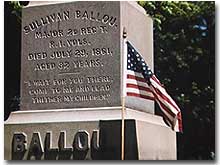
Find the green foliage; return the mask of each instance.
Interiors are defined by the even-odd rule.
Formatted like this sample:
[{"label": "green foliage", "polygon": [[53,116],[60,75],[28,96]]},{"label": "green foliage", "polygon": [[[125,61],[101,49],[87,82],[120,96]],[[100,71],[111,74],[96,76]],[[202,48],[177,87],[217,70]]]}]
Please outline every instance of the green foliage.
[{"label": "green foliage", "polygon": [[23,6],[18,2],[20,1],[10,1],[9,4],[12,8],[12,14],[15,14],[16,15],[19,22],[21,22],[21,11]]},{"label": "green foliage", "polygon": [[145,8],[147,14],[151,16],[154,22],[154,51],[155,69],[156,73],[168,91],[173,97],[175,99],[182,110],[184,133],[182,134],[178,134],[178,159],[214,159],[215,147],[215,39],[215,2],[201,2],[197,1],[193,2],[189,2],[155,1],[140,1],[139,4]]}]

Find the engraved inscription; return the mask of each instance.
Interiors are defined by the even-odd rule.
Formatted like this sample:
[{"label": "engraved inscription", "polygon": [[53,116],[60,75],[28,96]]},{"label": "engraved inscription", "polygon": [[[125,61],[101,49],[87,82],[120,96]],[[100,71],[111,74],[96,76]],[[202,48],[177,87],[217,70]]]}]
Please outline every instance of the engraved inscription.
[{"label": "engraved inscription", "polygon": [[[103,24],[106,24],[112,27],[117,27],[117,18],[113,16],[94,11],[90,11],[84,10],[85,11],[77,10],[74,12],[67,10],[66,11],[54,13],[50,14],[33,21],[27,25],[23,28],[25,34],[29,34],[31,31],[35,31],[35,30],[47,25],[50,24],[58,22],[65,21],[72,19],[77,19],[93,21],[99,22]],[[50,31],[50,36],[54,35],[55,36],[60,35],[59,31],[59,29],[57,34],[57,31]],[[83,28],[85,31],[89,29]],[[95,29],[90,29],[93,30]],[[38,32],[37,34],[39,34]]]},{"label": "engraved inscription", "polygon": [[97,12],[91,11],[89,12],[85,10],[85,11],[78,10],[74,12],[75,16],[75,19],[89,20],[104,23],[102,24],[107,24],[113,27],[117,27],[116,20],[117,22],[117,18],[113,16],[110,16],[110,15]]},{"label": "engraved inscription", "polygon": [[[96,158],[100,151],[98,135],[99,130],[95,130],[92,132],[92,136],[90,140],[90,134],[85,130],[78,130],[73,137],[71,144],[66,144],[67,142],[66,135],[66,131],[63,131],[59,133],[59,137],[60,138],[53,140],[58,142],[56,144],[52,144],[53,132],[51,131],[46,132],[45,136],[44,136],[39,132],[34,132],[31,137],[26,136],[24,132],[22,132],[14,133],[12,140],[11,146],[12,150],[12,160],[26,160],[24,159],[31,160],[68,160],[72,159],[77,160],[81,160],[85,159],[87,154],[91,154],[91,158],[94,159]],[[94,153],[87,152],[91,149]],[[52,147],[52,145],[56,145],[58,147]],[[44,139],[42,138],[45,137]]]},{"label": "engraved inscription", "polygon": [[53,13],[44,17],[41,17],[40,19],[32,21],[32,22],[25,26],[24,25],[24,29],[23,29],[25,34],[27,34],[43,26],[45,26],[52,23],[57,22],[69,20],[70,16],[70,11],[67,10],[62,12]]},{"label": "engraved inscription", "polygon": [[[66,102],[64,103],[73,102],[83,102],[99,100],[107,100],[111,96],[110,92],[112,88],[111,83],[112,85],[113,79],[113,78],[109,76],[89,76],[87,77],[70,77],[68,80],[67,78],[61,79],[57,79],[49,80],[51,79],[39,80],[35,80],[26,82],[25,84],[31,88],[28,92],[30,97],[32,97],[32,103],[35,104],[56,103]],[[48,89],[47,86],[51,86]]]},{"label": "engraved inscription", "polygon": [[[34,16],[33,20],[23,21],[23,41],[30,44],[23,50],[22,59],[26,69],[23,71],[22,88],[22,101],[21,108],[28,109],[61,108],[91,106],[110,106],[114,101],[116,93],[114,91],[117,87],[120,82],[119,73],[120,66],[119,47],[119,43],[113,40],[114,35],[119,34],[118,21],[118,14],[115,15],[115,12],[102,10],[86,10],[82,9],[72,8],[68,5],[60,10],[53,10],[47,9],[44,14]],[[108,2],[104,5],[108,6]],[[116,94],[120,97],[120,93]]]}]

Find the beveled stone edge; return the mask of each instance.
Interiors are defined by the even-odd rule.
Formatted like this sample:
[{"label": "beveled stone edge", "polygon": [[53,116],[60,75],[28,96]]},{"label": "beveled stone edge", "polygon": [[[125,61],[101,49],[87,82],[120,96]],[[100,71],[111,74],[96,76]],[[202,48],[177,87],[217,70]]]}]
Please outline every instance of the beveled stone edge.
[{"label": "beveled stone edge", "polygon": [[145,15],[149,16],[146,12],[144,8],[139,5],[136,1],[124,1],[122,2],[127,2],[128,3],[132,6],[137,10],[139,11]]},{"label": "beveled stone edge", "polygon": [[37,113],[52,112],[59,112],[74,111],[89,111],[98,110],[96,109],[101,110],[106,110],[115,109],[119,109],[122,107],[120,106],[117,106],[113,107],[102,107],[86,108],[74,108],[58,109],[54,109],[38,110],[23,110],[12,112],[17,114],[22,113],[22,114],[26,113]]},{"label": "beveled stone edge", "polygon": [[[55,110],[50,110],[44,111],[40,110],[36,111],[22,111],[12,112],[9,117],[4,123],[5,125],[16,124],[31,124],[43,123],[47,124],[48,123],[69,122],[85,122],[90,121],[111,120],[121,120],[122,116],[122,107],[102,107],[100,108],[84,108],[84,110],[80,109],[76,110],[77,109],[69,109],[61,110],[63,109]],[[149,113],[143,112],[136,110],[128,108],[126,108],[124,112],[124,118],[127,119],[132,119],[146,122],[166,127],[168,127],[164,122],[161,116],[153,115]]]}]

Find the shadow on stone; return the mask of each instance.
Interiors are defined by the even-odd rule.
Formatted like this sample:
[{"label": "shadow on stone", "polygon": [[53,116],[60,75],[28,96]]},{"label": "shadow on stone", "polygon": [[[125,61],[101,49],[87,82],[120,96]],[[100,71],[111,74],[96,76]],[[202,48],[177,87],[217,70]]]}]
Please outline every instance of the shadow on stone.
[{"label": "shadow on stone", "polygon": [[[100,144],[101,150],[99,159],[108,160],[120,160],[121,158],[121,120],[113,120],[111,121],[100,121]],[[136,127],[135,120],[125,120],[125,160],[138,160],[138,149],[137,144]]]}]

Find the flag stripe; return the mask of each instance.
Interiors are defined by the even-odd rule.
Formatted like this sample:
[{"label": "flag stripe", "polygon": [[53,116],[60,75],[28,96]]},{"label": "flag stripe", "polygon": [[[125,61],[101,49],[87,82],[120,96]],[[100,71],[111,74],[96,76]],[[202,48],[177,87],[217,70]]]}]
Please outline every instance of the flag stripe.
[{"label": "flag stripe", "polygon": [[[133,75],[137,77],[144,78],[142,74],[141,73],[129,70],[127,70],[127,74]],[[145,80],[145,82],[146,82],[146,81]]]},{"label": "flag stripe", "polygon": [[175,118],[175,115],[169,110],[165,104],[162,103],[164,102],[162,102],[158,99],[156,99],[157,102],[163,110],[169,114],[172,118]]},{"label": "flag stripe", "polygon": [[149,88],[148,84],[145,82],[135,81],[137,80],[131,79],[127,79],[126,85],[127,84],[132,84],[144,87]]},{"label": "flag stripe", "polygon": [[158,104],[160,108],[162,113],[164,114],[163,116],[167,121],[168,119],[168,121],[172,126],[173,121],[173,117],[166,111],[165,111],[159,102],[155,99],[155,100]]},{"label": "flag stripe", "polygon": [[183,129],[182,122],[182,118],[181,113],[180,111],[177,115],[178,121],[178,127],[180,131],[181,133]]},{"label": "flag stripe", "polygon": [[147,83],[145,79],[140,77],[137,77],[133,75],[128,74],[127,77],[129,79],[133,79],[138,81]]},{"label": "flag stripe", "polygon": [[179,108],[178,110],[167,97],[161,93],[160,92],[159,90],[155,88],[155,92],[159,95],[161,100],[164,100],[164,102],[167,102],[167,106],[172,107],[173,112],[176,114],[179,112]]},{"label": "flag stripe", "polygon": [[171,119],[166,115],[168,114],[164,112],[166,111],[161,111],[163,115],[163,116],[168,124],[169,124],[170,128],[173,124],[171,123],[173,123]]},{"label": "flag stripe", "polygon": [[143,99],[154,100],[154,97],[144,95],[135,93],[127,92],[127,96],[133,96],[143,98]]},{"label": "flag stripe", "polygon": [[128,83],[126,85],[127,88],[133,88],[146,91],[152,93],[151,89],[149,87],[145,87],[134,84]]},{"label": "flag stripe", "polygon": [[[170,110],[165,104],[161,101],[156,93],[155,91],[154,93],[154,89],[152,89],[154,94],[154,97],[157,99],[155,99],[164,111],[166,111],[170,116],[174,117],[177,115],[171,111]],[[152,86],[152,88],[153,88],[153,87]]]},{"label": "flag stripe", "polygon": [[181,131],[182,133],[182,123],[181,112],[179,108],[173,99],[172,99],[163,86],[145,62],[145,61],[132,45],[127,40],[126,44],[127,48],[125,52],[125,53],[127,64],[125,69],[126,73],[124,77],[126,80],[124,86],[125,84],[125,89],[123,93],[123,95],[138,97],[151,100],[155,100],[158,104],[161,110],[165,120],[167,121],[166,123],[175,131]]},{"label": "flag stripe", "polygon": [[179,107],[177,106],[175,102],[169,95],[164,88],[152,79],[150,79],[151,82],[153,86],[154,86],[162,93],[167,97],[178,110],[179,112]]},{"label": "flag stripe", "polygon": [[161,88],[157,86],[155,86],[155,83],[154,85],[153,81],[150,81],[152,82],[152,85],[154,88],[156,92],[162,99],[166,101],[170,104],[171,104],[171,106],[175,108],[178,113],[180,110],[178,106],[177,106],[173,100],[168,94],[165,89],[163,91],[157,88]]},{"label": "flag stripe", "polygon": [[154,97],[153,93],[152,92],[148,92],[144,90],[140,90],[135,88],[127,88],[126,92],[134,93],[148,96],[153,97]]},{"label": "flag stripe", "polygon": [[162,87],[162,85],[158,79],[157,79],[155,75],[152,75],[151,79],[152,78],[155,82],[158,82],[156,83]]},{"label": "flag stripe", "polygon": [[174,107],[171,101],[164,95],[156,88],[153,86],[152,86],[154,89],[157,95],[158,97],[159,95],[158,99],[159,99],[165,103],[167,107],[170,107],[172,111],[175,115],[179,112],[179,108],[178,110],[175,106]]}]

